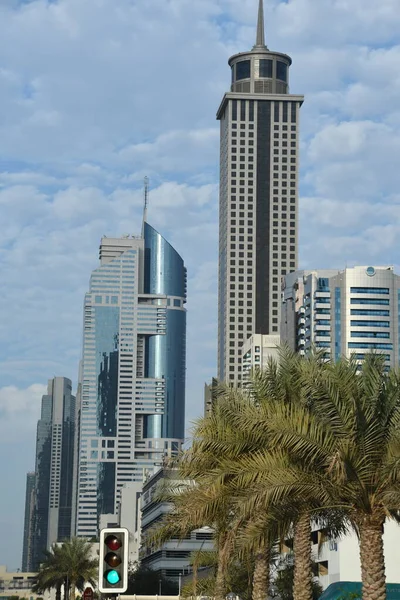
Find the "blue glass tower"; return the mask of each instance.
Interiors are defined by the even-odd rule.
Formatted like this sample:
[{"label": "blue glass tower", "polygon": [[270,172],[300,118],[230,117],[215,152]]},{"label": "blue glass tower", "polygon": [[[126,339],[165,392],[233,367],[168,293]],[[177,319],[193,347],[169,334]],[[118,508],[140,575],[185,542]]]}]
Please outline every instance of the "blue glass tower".
[{"label": "blue glass tower", "polygon": [[76,534],[87,537],[97,536],[100,518],[107,514],[107,522],[117,522],[121,489],[126,483],[143,481],[144,476],[161,466],[166,455],[176,454],[182,445],[184,433],[186,328],[186,270],[182,259],[172,246],[148,223],[144,221],[142,235],[138,237],[103,238],[100,247],[100,266],[92,273],[89,290],[85,298],[83,354],[80,387],[80,426],[77,483]]},{"label": "blue glass tower", "polygon": [[147,377],[165,379],[165,410],[163,415],[149,415],[146,420],[145,437],[164,438],[184,438],[185,397],[186,339],[186,313],[184,306],[186,299],[186,270],[182,259],[173,247],[149,224],[144,223],[145,261],[144,269],[145,273],[144,288],[145,293],[167,296],[166,327],[165,336],[149,336],[148,340],[146,369]]}]

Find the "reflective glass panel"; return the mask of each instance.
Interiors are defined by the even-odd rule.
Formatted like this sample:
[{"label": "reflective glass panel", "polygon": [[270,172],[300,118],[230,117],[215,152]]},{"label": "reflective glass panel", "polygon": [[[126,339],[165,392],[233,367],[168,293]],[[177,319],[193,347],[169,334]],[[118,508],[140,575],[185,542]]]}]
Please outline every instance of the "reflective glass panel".
[{"label": "reflective glass panel", "polygon": [[250,60],[246,60],[248,61],[242,61],[236,64],[236,80],[242,80],[240,79],[250,78]]},{"label": "reflective glass panel", "polygon": [[286,63],[280,62],[282,61],[277,61],[277,79],[287,82],[287,67]]},{"label": "reflective glass panel", "polygon": [[259,77],[272,78],[272,69],[273,61],[268,59],[261,59],[259,62]]}]

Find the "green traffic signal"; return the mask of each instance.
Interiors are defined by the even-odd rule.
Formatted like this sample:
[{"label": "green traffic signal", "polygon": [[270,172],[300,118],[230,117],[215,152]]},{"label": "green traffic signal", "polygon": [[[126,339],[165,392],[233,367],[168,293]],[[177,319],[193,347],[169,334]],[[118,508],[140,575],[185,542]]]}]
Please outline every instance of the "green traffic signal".
[{"label": "green traffic signal", "polygon": [[121,579],[119,573],[115,570],[107,570],[105,574],[106,579],[109,584],[114,585],[118,583],[119,583],[120,579]]}]

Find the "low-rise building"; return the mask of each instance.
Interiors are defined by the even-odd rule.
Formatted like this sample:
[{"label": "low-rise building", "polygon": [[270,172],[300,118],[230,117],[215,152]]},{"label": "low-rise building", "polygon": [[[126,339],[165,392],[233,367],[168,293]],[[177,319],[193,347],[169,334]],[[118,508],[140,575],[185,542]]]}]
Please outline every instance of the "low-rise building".
[{"label": "low-rise building", "polygon": [[[323,530],[314,528],[311,535],[312,556],[316,567],[315,574],[324,589],[333,583],[346,581],[361,582],[361,572],[359,548],[359,542],[356,533],[350,533],[339,539],[329,539]],[[400,583],[400,550],[399,546],[400,532],[400,527],[394,520],[386,522],[383,536],[386,576],[387,583]],[[280,546],[284,556],[292,552],[292,543],[288,541]]]},{"label": "low-rise building", "polygon": [[[141,522],[142,544],[140,554],[141,564],[150,568],[162,576],[178,581],[182,575],[190,570],[190,557],[193,552],[199,550],[205,551],[214,549],[213,530],[207,527],[193,531],[184,539],[172,539],[165,543],[160,548],[146,542],[146,532],[162,521],[163,517],[173,509],[173,505],[169,502],[157,500],[157,493],[162,485],[167,482],[179,482],[177,471],[173,469],[162,468],[144,483],[141,499]],[[182,485],[188,485],[191,483],[182,481]]]},{"label": "low-rise building", "polygon": [[6,566],[0,564],[0,600],[7,600],[18,597],[28,600],[35,600],[39,596],[32,592],[32,587],[35,583],[37,578],[37,573],[22,572],[20,571],[14,572],[8,572]]}]

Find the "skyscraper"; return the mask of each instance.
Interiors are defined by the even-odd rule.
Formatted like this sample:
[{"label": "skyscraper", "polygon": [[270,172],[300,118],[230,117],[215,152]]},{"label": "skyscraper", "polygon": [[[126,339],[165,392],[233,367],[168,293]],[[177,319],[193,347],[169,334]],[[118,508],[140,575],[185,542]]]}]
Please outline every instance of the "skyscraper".
[{"label": "skyscraper", "polygon": [[34,472],[27,473],[26,486],[25,508],[24,523],[23,544],[22,567],[22,572],[32,572],[32,555],[33,533],[33,521],[34,507],[35,493],[34,495],[35,487],[35,479],[36,477]]},{"label": "skyscraper", "polygon": [[218,355],[218,376],[221,380],[241,382],[241,348],[244,341],[254,333],[275,336],[279,333],[281,276],[297,269],[297,247],[299,110],[304,100],[303,96],[289,94],[289,68],[292,62],[288,55],[270,51],[265,43],[264,30],[263,0],[259,1],[256,44],[251,51],[237,54],[228,59],[232,74],[231,92],[225,94],[217,114],[220,124],[221,137],[220,156],[219,310]]},{"label": "skyscraper", "polygon": [[41,417],[38,423],[37,432],[34,500],[33,517],[32,570],[37,571],[43,558],[43,551],[54,543],[69,538],[71,534],[74,438],[75,430],[75,398],[72,394],[71,380],[63,377],[56,377],[48,381],[48,393],[42,397]]},{"label": "skyscraper", "polygon": [[162,465],[164,456],[176,454],[180,449],[184,435],[186,328],[186,270],[182,259],[170,244],[145,221],[141,237],[102,238],[100,249],[100,266],[92,273],[89,292],[85,296],[83,354],[80,387],[80,439],[78,469],[76,535],[91,537],[97,535],[100,518],[105,515],[109,522],[117,522],[121,489],[126,483],[143,481],[144,473],[151,472]]}]

